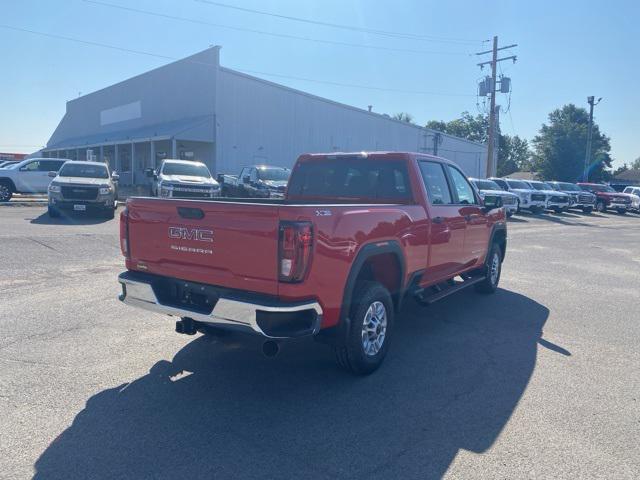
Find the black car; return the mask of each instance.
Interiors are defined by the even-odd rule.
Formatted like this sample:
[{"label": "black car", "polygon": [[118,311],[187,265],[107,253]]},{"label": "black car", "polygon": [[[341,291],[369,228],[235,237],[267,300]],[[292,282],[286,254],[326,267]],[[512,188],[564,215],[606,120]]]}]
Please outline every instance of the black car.
[{"label": "black car", "polygon": [[222,196],[226,197],[245,198],[283,198],[291,171],[290,169],[282,167],[263,165],[244,166],[238,176],[222,174],[218,175],[218,181],[222,187]]}]

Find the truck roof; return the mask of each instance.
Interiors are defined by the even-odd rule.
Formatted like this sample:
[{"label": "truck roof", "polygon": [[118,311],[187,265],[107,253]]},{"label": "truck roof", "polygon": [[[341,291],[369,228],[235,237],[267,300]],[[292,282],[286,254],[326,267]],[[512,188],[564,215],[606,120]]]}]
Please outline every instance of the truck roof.
[{"label": "truck roof", "polygon": [[453,164],[454,163],[445,158],[424,153],[403,151],[361,151],[359,152],[339,152],[317,153],[308,153],[300,155],[299,160],[309,161],[310,160],[317,160],[337,158],[345,158],[349,157],[358,158],[385,159],[390,157],[397,158],[402,158],[407,160],[412,159],[425,159],[438,161],[440,162]]},{"label": "truck roof", "polygon": [[204,165],[204,163],[199,161],[192,160],[172,159],[165,159],[164,158],[163,163],[167,162],[179,164],[186,164],[191,165],[196,164],[200,164]]}]

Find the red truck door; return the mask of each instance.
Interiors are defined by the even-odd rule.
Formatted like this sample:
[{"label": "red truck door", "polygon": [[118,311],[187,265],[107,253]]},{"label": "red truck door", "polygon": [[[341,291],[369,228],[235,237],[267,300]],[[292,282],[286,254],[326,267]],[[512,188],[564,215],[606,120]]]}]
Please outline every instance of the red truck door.
[{"label": "red truck door", "polygon": [[422,278],[421,284],[431,284],[449,278],[459,272],[463,267],[465,230],[468,224],[460,212],[459,206],[455,205],[454,198],[449,186],[443,164],[438,162],[420,160],[418,163],[430,205],[431,223],[429,242],[429,254],[425,272]]},{"label": "red truck door", "polygon": [[468,265],[477,262],[484,255],[488,245],[489,225],[487,217],[470,183],[464,175],[455,167],[447,165],[449,175],[454,192],[453,193],[456,198],[456,202],[459,206],[459,213],[464,219],[466,223],[464,246],[464,263]]}]

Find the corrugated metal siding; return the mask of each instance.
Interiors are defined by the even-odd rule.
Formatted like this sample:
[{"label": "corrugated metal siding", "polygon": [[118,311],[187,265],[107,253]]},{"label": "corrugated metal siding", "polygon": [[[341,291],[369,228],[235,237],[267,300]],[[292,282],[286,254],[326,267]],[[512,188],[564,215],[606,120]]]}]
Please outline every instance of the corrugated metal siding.
[{"label": "corrugated metal siding", "polygon": [[[135,131],[150,126],[213,114],[215,98],[215,81],[218,62],[218,48],[211,48],[187,58],[169,64],[98,91],[67,102],[67,110],[63,118],[49,140],[48,145],[60,144],[70,139],[94,136],[127,130]],[[109,123],[101,122],[101,112],[110,112],[140,102],[140,117]],[[213,129],[209,129],[201,140],[213,141]]]},{"label": "corrugated metal siding", "polygon": [[[244,165],[262,161],[270,164],[291,167],[299,154],[307,152],[395,150],[432,152],[433,131],[393,120],[383,116],[340,104],[245,75],[222,67],[218,74],[219,85],[217,102],[218,144],[216,167],[221,172],[234,172]],[[457,162],[469,176],[483,176],[486,158],[486,146],[445,135],[438,153]]]}]

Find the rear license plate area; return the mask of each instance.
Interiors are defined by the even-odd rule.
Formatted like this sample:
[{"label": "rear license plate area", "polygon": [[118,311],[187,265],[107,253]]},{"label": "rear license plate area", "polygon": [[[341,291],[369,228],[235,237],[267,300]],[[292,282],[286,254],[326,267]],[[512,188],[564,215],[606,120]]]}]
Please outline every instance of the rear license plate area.
[{"label": "rear license plate area", "polygon": [[86,211],[86,205],[82,204],[74,204],[73,207],[74,211]]},{"label": "rear license plate area", "polygon": [[185,309],[206,315],[211,314],[219,298],[219,294],[215,288],[207,285],[174,279],[160,279],[153,284],[153,289],[159,301],[164,305]]}]

